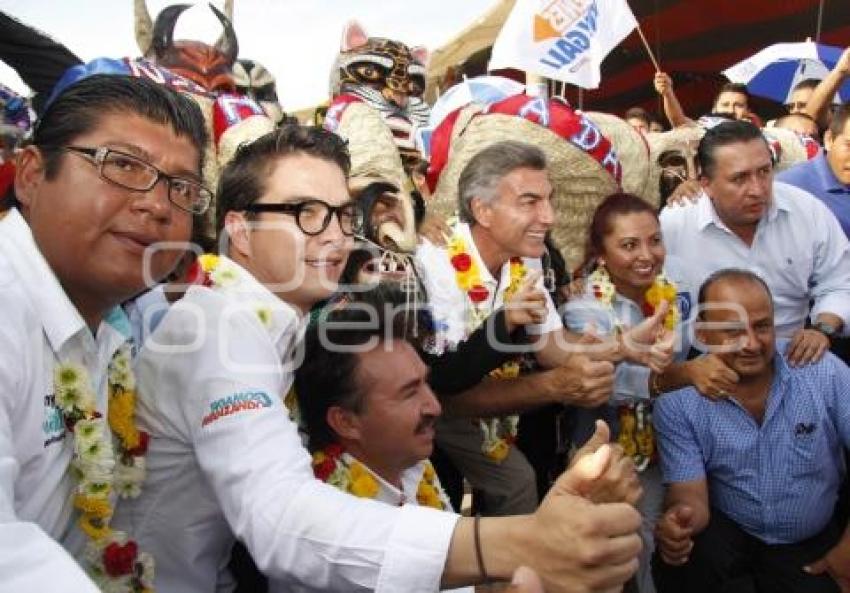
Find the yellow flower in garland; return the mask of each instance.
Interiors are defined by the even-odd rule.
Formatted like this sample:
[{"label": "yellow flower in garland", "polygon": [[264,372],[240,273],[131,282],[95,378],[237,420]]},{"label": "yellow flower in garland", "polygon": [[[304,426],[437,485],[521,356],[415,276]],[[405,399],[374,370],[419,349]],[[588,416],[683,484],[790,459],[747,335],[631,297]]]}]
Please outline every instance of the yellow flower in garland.
[{"label": "yellow flower in garland", "polygon": [[448,506],[444,501],[441,495],[441,488],[435,471],[430,461],[426,461],[425,463],[422,477],[418,485],[416,494],[417,502],[422,506],[426,506],[442,510],[449,510]]},{"label": "yellow flower in garland", "polygon": [[505,300],[508,300],[516,293],[525,277],[527,272],[526,266],[524,264],[522,258],[517,257],[510,259],[510,278],[509,285],[505,291]]},{"label": "yellow flower in garland", "polygon": [[422,506],[426,506],[439,509],[443,506],[436,488],[432,485],[424,481],[421,481],[418,487],[417,494],[417,502]]},{"label": "yellow flower in garland", "polygon": [[[677,301],[677,286],[663,274],[659,274],[644,294],[645,303],[642,311],[645,316],[650,317],[662,301],[667,301],[670,306],[664,320],[664,327],[669,330],[674,330],[681,319]],[[588,278],[589,288],[595,299],[608,307],[613,315],[613,305],[616,293],[616,288],[605,269],[599,266]],[[616,319],[617,328],[622,326],[620,320]]]},{"label": "yellow flower in garland", "polygon": [[205,273],[209,273],[217,267],[220,259],[218,255],[212,254],[203,254],[198,257],[198,262],[202,269]]},{"label": "yellow flower in garland", "polygon": [[[312,463],[314,474],[317,478],[328,484],[336,487],[355,496],[374,499],[379,495],[381,488],[379,481],[368,468],[346,452],[339,444],[334,443],[327,446],[322,450],[315,451],[312,456]],[[422,477],[417,487],[416,498],[419,504],[447,511],[449,507],[435,471],[430,463],[426,461]]]},{"label": "yellow flower in garland", "polygon": [[110,536],[113,532],[107,521],[87,514],[82,514],[78,522],[78,523],[82,531],[91,539],[96,541]]},{"label": "yellow flower in garland", "polygon": [[78,493],[75,494],[73,503],[75,508],[79,509],[83,513],[93,519],[106,519],[111,517],[113,512],[108,498],[96,496],[88,496]]},{"label": "yellow flower in garland", "polygon": [[[137,429],[134,423],[135,399],[135,382],[131,367],[129,345],[124,345],[112,357],[107,372],[108,396],[106,419],[96,410],[94,393],[85,367],[66,362],[57,364],[55,379],[57,402],[61,402],[65,422],[73,436],[74,452],[70,468],[76,482],[73,504],[80,512],[78,526],[88,538],[84,554],[89,575],[98,582],[103,590],[118,593],[135,593],[150,588],[153,578],[152,559],[138,548],[125,534],[110,527],[113,511],[110,493],[115,491],[122,496],[137,496],[144,478],[144,461],[149,435]],[[114,563],[114,546],[131,546],[120,554],[120,567]],[[144,583],[138,570],[142,564],[148,565]],[[105,427],[108,422],[111,432]]]},{"label": "yellow flower in garland", "polygon": [[645,300],[648,306],[647,309],[651,306],[651,311],[645,311],[645,314],[651,315],[655,310],[663,301],[667,301],[669,305],[668,312],[664,320],[664,327],[669,330],[674,330],[680,319],[680,314],[677,304],[677,288],[675,284],[668,279],[663,274],[659,274],[656,278],[652,285],[645,294]]},{"label": "yellow flower in garland", "polygon": [[348,488],[353,495],[364,498],[373,498],[378,494],[379,488],[379,484],[365,467],[361,463],[354,461],[350,467],[350,482]]},{"label": "yellow flower in garland", "polygon": [[505,439],[498,439],[489,444],[485,452],[487,456],[495,461],[500,462],[506,458],[510,450],[510,446]]},{"label": "yellow flower in garland", "polygon": [[135,392],[116,389],[110,397],[107,414],[109,425],[113,432],[121,441],[125,449],[131,450],[137,448],[140,442],[140,433],[136,427],[134,418],[136,403]]}]

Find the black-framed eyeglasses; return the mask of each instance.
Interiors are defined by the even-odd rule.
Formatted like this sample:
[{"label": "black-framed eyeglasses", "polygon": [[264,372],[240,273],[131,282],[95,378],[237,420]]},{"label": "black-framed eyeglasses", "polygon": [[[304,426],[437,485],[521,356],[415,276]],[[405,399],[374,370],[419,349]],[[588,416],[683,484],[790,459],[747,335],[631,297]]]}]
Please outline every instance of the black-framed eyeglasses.
[{"label": "black-framed eyeglasses", "polygon": [[196,181],[167,174],[139,157],[106,147],[91,148],[74,146],[66,146],[61,149],[87,157],[97,167],[99,175],[104,179],[116,185],[129,190],[143,192],[151,190],[162,178],[166,181],[169,201],[178,208],[194,215],[203,214],[208,208],[212,200],[212,192]]},{"label": "black-framed eyeglasses", "polygon": [[337,206],[332,206],[321,200],[315,199],[309,199],[295,203],[254,203],[246,207],[244,211],[256,213],[267,212],[288,214],[294,216],[296,223],[302,232],[311,236],[319,235],[327,228],[334,214],[336,214],[343,234],[347,236],[352,236],[360,230],[362,223],[362,212],[355,202],[350,202]]},{"label": "black-framed eyeglasses", "polygon": [[793,101],[785,104],[786,109],[790,112],[795,111],[801,111],[805,110],[807,106],[807,102],[801,101]]}]

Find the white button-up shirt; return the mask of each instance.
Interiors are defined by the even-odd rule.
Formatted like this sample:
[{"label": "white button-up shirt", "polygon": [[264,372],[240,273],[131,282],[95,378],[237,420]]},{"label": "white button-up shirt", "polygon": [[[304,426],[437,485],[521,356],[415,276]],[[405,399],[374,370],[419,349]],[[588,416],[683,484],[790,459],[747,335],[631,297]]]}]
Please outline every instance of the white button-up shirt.
[{"label": "white button-up shirt", "polygon": [[[444,346],[451,347],[468,338],[474,329],[470,323],[470,309],[473,305],[468,296],[458,285],[455,270],[451,263],[447,248],[437,246],[425,240],[417,248],[415,262],[427,292],[427,296],[439,340],[438,350],[442,350]],[[481,277],[481,283],[489,292],[489,298],[485,306],[492,312],[504,305],[504,294],[510,283],[510,261],[502,265],[499,279],[494,278],[482,260],[474,241],[468,223],[457,223],[456,230],[464,240],[470,257],[477,263]],[[546,318],[541,324],[525,326],[528,334],[544,334],[564,327],[548,292],[544,290],[548,313]],[[541,259],[522,258],[524,265],[528,271],[542,270]],[[542,277],[538,282],[538,287],[543,288]]]},{"label": "white button-up shirt", "polygon": [[[80,568],[51,539],[63,543],[74,555],[80,555],[86,538],[76,526],[77,513],[72,506],[73,479],[69,471],[74,439],[65,430],[62,412],[55,404],[54,368],[58,361],[71,362],[85,366],[94,384],[98,408],[105,416],[107,396],[107,368],[112,357],[128,336],[112,325],[119,317],[102,321],[94,337],[79,312],[68,298],[37,246],[28,225],[18,211],[13,209],[0,222],[0,576],[0,591],[85,592],[98,590],[83,574]],[[123,330],[130,329],[124,317]]]},{"label": "white button-up shirt", "polygon": [[[369,500],[356,499],[314,479],[310,459],[281,400],[292,383],[293,344],[299,325],[297,314],[233,262],[224,260],[237,271],[238,281],[225,290],[194,286],[171,309],[147,341],[137,359],[138,417],[140,426],[152,435],[147,459],[148,477],[139,498],[120,505],[114,524],[131,532],[142,549],[152,552],[156,561],[156,589],[170,593],[210,593],[229,589],[226,566],[234,536],[243,541],[260,569],[274,581],[273,589],[295,591],[437,592],[457,515],[409,505],[397,508]],[[271,312],[263,323],[257,313],[262,307]]]},{"label": "white button-up shirt", "polygon": [[[668,253],[684,261],[690,274],[692,286],[698,288],[710,274],[721,269],[732,267],[750,270],[763,278],[771,290],[775,307],[775,323],[778,338],[790,338],[794,332],[804,326],[807,314],[813,319],[821,312],[833,313],[844,320],[843,335],[850,333],[850,245],[837,220],[824,204],[806,192],[781,182],[773,182],[773,202],[758,225],[752,245],[748,246],[723,223],[713,206],[713,202],[703,194],[694,204],[665,207],[660,216],[664,242]],[[810,301],[814,301],[810,311]]]}]

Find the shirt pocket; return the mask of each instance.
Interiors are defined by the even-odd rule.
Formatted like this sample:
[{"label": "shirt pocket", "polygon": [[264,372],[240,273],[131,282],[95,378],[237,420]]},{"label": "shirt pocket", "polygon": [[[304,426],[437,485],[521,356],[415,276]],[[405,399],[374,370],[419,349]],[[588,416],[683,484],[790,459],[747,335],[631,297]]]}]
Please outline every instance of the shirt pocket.
[{"label": "shirt pocket", "polygon": [[799,300],[810,291],[810,280],[813,268],[813,257],[809,254],[790,251],[779,256],[774,267],[777,276],[777,282],[771,282],[771,289],[775,296],[781,296],[793,301]]},{"label": "shirt pocket", "polygon": [[802,421],[792,426],[791,445],[788,451],[789,474],[793,478],[815,478],[822,474],[830,454],[826,445],[823,427],[811,422]]}]

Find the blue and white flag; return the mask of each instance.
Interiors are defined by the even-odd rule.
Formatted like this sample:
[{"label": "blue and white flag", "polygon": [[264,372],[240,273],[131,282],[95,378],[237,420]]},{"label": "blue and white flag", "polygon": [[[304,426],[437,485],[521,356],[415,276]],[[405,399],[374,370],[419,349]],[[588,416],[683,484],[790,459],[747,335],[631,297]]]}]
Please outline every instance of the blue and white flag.
[{"label": "blue and white flag", "polygon": [[494,43],[489,69],[513,68],[587,88],[597,88],[601,79],[600,68],[602,60],[637,26],[637,22],[626,0],[518,0]]}]

